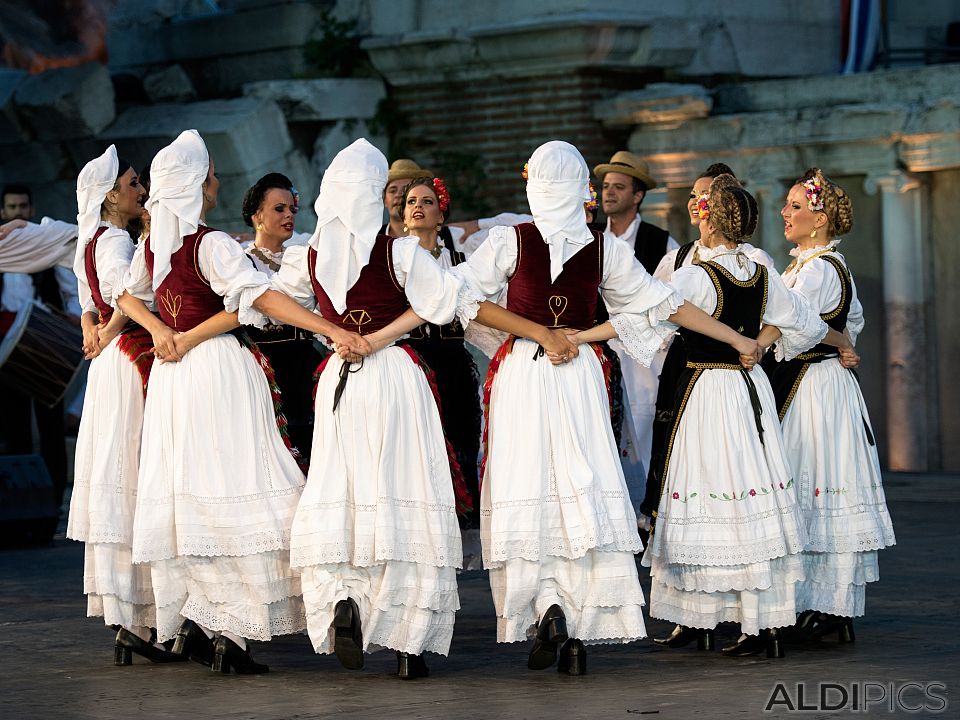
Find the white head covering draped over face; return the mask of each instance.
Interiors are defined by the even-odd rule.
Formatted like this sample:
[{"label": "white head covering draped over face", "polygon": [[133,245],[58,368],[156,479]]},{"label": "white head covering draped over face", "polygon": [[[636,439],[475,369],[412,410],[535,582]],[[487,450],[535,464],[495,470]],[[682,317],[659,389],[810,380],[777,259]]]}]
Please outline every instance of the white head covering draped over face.
[{"label": "white head covering draped over face", "polygon": [[551,282],[557,279],[565,262],[593,237],[586,223],[584,203],[592,198],[589,189],[589,170],[581,154],[573,145],[562,141],[550,141],[535,149],[528,163],[527,198],[537,228],[549,246],[551,265]]},{"label": "white head covering draped over face", "polygon": [[324,174],[315,207],[318,223],[308,244],[318,252],[316,266],[312,270],[338,313],[343,313],[346,308],[346,295],[356,282],[362,269],[366,266],[382,222],[383,204],[382,196],[387,180],[388,166],[385,156],[364,138],[360,138],[336,155]]},{"label": "white head covering draped over face", "polygon": [[154,256],[153,287],[155,291],[170,271],[170,256],[182,247],[183,237],[197,232],[203,203],[202,186],[207,176],[209,165],[209,156],[204,143],[197,130],[186,130],[174,142],[161,150],[151,163],[150,178],[150,195],[146,205],[151,219],[149,243]]},{"label": "white head covering draped over face", "polygon": [[100,223],[101,217],[101,208],[107,193],[112,190],[116,182],[119,169],[119,162],[115,146],[111,144],[102,155],[88,162],[80,172],[77,182],[77,196],[78,210],[77,223],[79,228],[77,248],[74,263],[74,270],[79,275],[85,274],[84,263],[86,246],[92,239]]}]

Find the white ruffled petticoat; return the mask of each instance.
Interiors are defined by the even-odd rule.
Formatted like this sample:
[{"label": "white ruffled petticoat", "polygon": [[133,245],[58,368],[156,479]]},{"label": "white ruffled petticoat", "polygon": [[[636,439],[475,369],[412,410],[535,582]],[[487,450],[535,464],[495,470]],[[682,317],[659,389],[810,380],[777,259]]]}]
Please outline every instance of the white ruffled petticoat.
[{"label": "white ruffled petticoat", "polygon": [[634,511],[628,495],[609,420],[609,400],[599,359],[589,346],[583,346],[574,361],[555,367],[544,356],[534,360],[538,345],[520,338],[503,359],[493,383],[488,419],[488,453],[481,494],[481,534],[485,567],[489,570],[498,623],[498,642],[515,642],[527,638],[541,614],[555,602],[564,609],[569,634],[587,643],[628,642],[646,636],[641,608],[645,602],[638,580],[634,554],[641,550]]},{"label": "white ruffled petticoat", "polygon": [[262,369],[233,336],[224,335],[202,342],[177,363],[154,364],[145,411],[139,492],[133,542],[134,561],[150,564],[157,605],[157,628],[160,641],[171,638],[185,617],[213,631],[228,631],[245,638],[259,640],[303,630],[305,623],[298,576],[289,566],[289,530],[305,479],[277,430],[269,387]]},{"label": "white ruffled petticoat", "polygon": [[332,653],[333,637],[330,627],[337,602],[350,597],[358,603],[365,651],[387,648],[418,655],[426,651],[447,655],[452,636],[455,614],[459,607],[455,570],[462,565],[462,547],[447,453],[438,410],[425,374],[404,349],[392,346],[365,357],[361,367],[354,365],[335,414],[332,401],[343,361],[335,355],[330,358],[317,386],[314,438],[308,480],[293,523],[290,562],[301,570],[309,636],[317,653]]},{"label": "white ruffled petticoat", "polygon": [[809,365],[784,418],[783,430],[786,452],[797,481],[798,499],[809,537],[804,556],[806,580],[797,584],[797,611],[813,610],[845,617],[864,615],[866,583],[879,580],[877,551],[896,542],[885,500],[876,446],[868,440],[869,417],[856,377],[833,358]]},{"label": "white ruffled petticoat", "polygon": [[132,627],[153,627],[156,622],[153,593],[148,569],[132,563],[131,548],[137,492],[139,460],[144,408],[144,401],[141,377],[136,367],[118,348],[118,336],[90,364],[75,457],[75,474],[66,537],[85,542],[84,591],[88,598],[87,616],[103,616],[105,624]]},{"label": "white ruffled petticoat", "polygon": [[786,462],[773,394],[763,370],[757,366],[749,373],[756,387],[762,411],[763,441],[761,445],[744,379],[739,370],[705,369],[690,393],[674,438],[655,531],[643,562],[652,569],[651,615],[686,626],[711,629],[721,622],[739,622],[744,633],[757,634],[761,628],[785,627],[795,622],[794,584],[803,577],[803,564],[798,554],[804,547],[805,535],[796,500],[796,489]]}]

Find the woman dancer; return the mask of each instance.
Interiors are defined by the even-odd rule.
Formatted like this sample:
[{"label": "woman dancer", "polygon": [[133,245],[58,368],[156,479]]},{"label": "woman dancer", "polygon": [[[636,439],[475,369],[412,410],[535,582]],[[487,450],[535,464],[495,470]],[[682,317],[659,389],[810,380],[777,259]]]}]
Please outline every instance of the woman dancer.
[{"label": "woman dancer", "polygon": [[[686,359],[681,335],[675,335],[669,343],[669,348],[662,361],[656,404],[651,459],[644,500],[640,508],[640,525],[649,530],[654,523],[661,491],[664,454],[666,449],[667,433],[672,421],[677,384],[685,369]],[[657,267],[654,276],[663,282],[670,282],[675,271],[699,263],[700,254],[704,249],[703,233],[707,226],[701,224],[701,205],[705,215],[709,196],[708,191],[713,180],[722,175],[727,175],[725,182],[740,185],[732,171],[724,162],[709,165],[696,180],[690,193],[687,207],[691,225],[698,228],[698,238],[666,254]],[[774,271],[774,263],[769,254],[747,242],[741,242],[737,247],[747,258]],[[655,639],[656,643],[663,644],[664,639]]]},{"label": "woman dancer", "polygon": [[123,228],[141,213],[144,191],[133,168],[118,158],[113,144],[101,156],[89,162],[79,174],[77,186],[79,237],[75,266],[83,309],[84,350],[91,361],[77,441],[74,488],[71,498],[67,537],[85,542],[84,588],[88,601],[87,615],[102,617],[107,626],[119,626],[115,647],[115,664],[129,665],[135,652],[155,662],[168,662],[182,659],[156,643],[151,628],[157,624],[149,568],[132,564],[131,547],[146,378],[153,360],[150,335],[136,325],[125,328],[126,318],[115,310],[116,297],[122,293],[122,282],[134,251],[134,242]]},{"label": "woman dancer", "polygon": [[[665,644],[678,646],[695,636],[701,649],[713,649],[713,628],[722,621],[740,622],[744,636],[723,652],[735,656],[759,654],[782,657],[779,629],[794,619],[794,583],[803,576],[799,556],[805,537],[779,428],[775,421],[772,391],[762,369],[744,372],[728,350],[697,333],[681,329],[687,356],[687,370],[681,378],[664,461],[665,469],[655,531],[643,562],[652,567],[651,616],[672,620],[679,624]],[[752,234],[758,218],[756,201],[727,175],[712,180],[706,207],[701,207],[702,248],[699,265],[675,271],[672,282],[686,299],[747,336],[759,334],[761,321],[786,331],[779,352],[791,357],[822,340],[829,330],[807,305],[790,294],[780,279],[739,252],[738,243]],[[843,344],[843,337],[833,332],[833,340]]]},{"label": "woman dancer", "polygon": [[[464,342],[464,327],[455,317],[448,325],[424,324],[415,329],[405,341],[419,354],[435,374],[441,407],[441,416],[445,434],[452,445],[472,501],[472,507],[466,520],[467,528],[479,528],[479,488],[477,471],[482,415],[479,393],[479,377],[477,367]],[[466,256],[456,250],[452,240],[441,237],[440,231],[449,213],[450,198],[448,190],[440,178],[419,178],[410,182],[403,191],[401,203],[405,234],[418,237],[420,246],[430,253],[445,270],[464,262]]]},{"label": "woman dancer", "polygon": [[[586,672],[585,643],[628,642],[645,636],[641,607],[644,603],[633,555],[642,548],[610,424],[610,408],[601,351],[596,347],[580,353],[574,344],[619,336],[634,359],[648,363],[670,329],[659,321],[671,317],[717,335],[752,357],[756,344],[682,302],[670,288],[650,278],[623,241],[605,242],[601,232],[588,229],[582,204],[589,199],[587,166],[576,147],[556,140],[537,148],[528,162],[527,197],[536,223],[492,229],[485,243],[465,263],[454,268],[480,296],[495,297],[509,284],[506,310],[490,302],[480,303],[475,321],[513,334],[493,359],[484,389],[488,404],[486,456],[481,493],[481,530],[485,568],[489,568],[500,642],[517,642],[532,634],[535,638],[528,660],[530,669],[547,669],[560,657],[559,671],[577,675]],[[592,329],[600,295],[611,313],[611,321]]]},{"label": "woman dancer", "polygon": [[[313,375],[323,357],[317,350],[311,335],[296,326],[268,323],[262,328],[246,327],[244,331],[269,360],[282,401],[282,412],[291,441],[298,454],[308,461],[313,431]],[[244,222],[255,230],[255,238],[245,249],[258,269],[270,278],[279,270],[286,244],[294,234],[294,226],[299,208],[299,196],[289,178],[279,173],[268,173],[248,189],[243,199],[242,211]]]},{"label": "woman dancer", "polygon": [[[269,640],[273,635],[297,632],[305,626],[298,577],[289,568],[289,529],[304,479],[277,430],[266,377],[251,353],[228,334],[197,343],[189,330],[222,310],[239,311],[232,323],[262,324],[261,310],[280,321],[295,322],[361,350],[368,346],[269,289],[269,278],[256,270],[232,237],[203,225],[204,214],[215,205],[219,183],[201,137],[193,130],[184,132],[154,158],[151,168],[151,233],[132,263],[119,305],[152,333],[158,355],[183,360],[154,367],[145,410],[133,553],[135,562],[149,563],[156,600],[158,636],[163,640],[177,635],[174,649],[222,672],[261,673],[269,669],[251,658],[246,639]],[[148,313],[142,301],[156,294],[160,320]]]},{"label": "woman dancer", "polygon": [[[896,542],[884,495],[875,439],[857,377],[830,346],[821,344],[792,360],[775,364],[771,373],[788,458],[797,482],[798,498],[809,538],[803,555],[805,578],[796,585],[796,609],[802,612],[797,625],[802,635],[822,636],[837,631],[841,643],[854,641],[853,617],[864,615],[866,583],[879,580],[877,551]],[[863,327],[863,317],[853,278],[837,245],[852,230],[853,206],[846,192],[813,167],[790,189],[782,211],[786,239],[795,244],[794,260],[782,276],[787,286],[804,298],[826,323],[838,331],[846,330],[853,342]],[[764,331],[759,339],[764,347],[775,334]]]},{"label": "woman dancer", "polygon": [[317,653],[335,653],[345,668],[362,668],[363,653],[386,647],[398,652],[398,676],[409,679],[428,675],[423,652],[448,653],[458,601],[456,571],[461,564],[462,549],[446,447],[437,407],[423,370],[407,351],[390,343],[425,320],[440,326],[450,324],[460,303],[461,283],[444,271],[413,237],[395,239],[378,233],[387,168],[384,155],[362,138],[337,155],[324,175],[315,208],[319,222],[307,248],[289,248],[273,285],[342,327],[355,329],[368,339],[374,351],[354,364],[334,355],[325,366],[317,386],[311,470],[293,525],[290,562],[301,570],[309,636]]}]

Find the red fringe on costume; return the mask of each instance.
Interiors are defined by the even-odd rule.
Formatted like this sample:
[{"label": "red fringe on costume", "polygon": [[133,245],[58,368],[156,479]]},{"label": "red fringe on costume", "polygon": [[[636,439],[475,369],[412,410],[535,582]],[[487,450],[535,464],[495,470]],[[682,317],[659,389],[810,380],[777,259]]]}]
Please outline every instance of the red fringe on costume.
[{"label": "red fringe on costume", "polygon": [[152,337],[148,331],[138,325],[119,334],[117,342],[117,349],[127,357],[134,365],[140,374],[144,396],[146,396],[149,377],[155,358],[153,351],[154,347]]},{"label": "red fringe on costume", "polygon": [[238,333],[237,337],[241,344],[251,352],[263,371],[269,386],[278,430],[285,445],[305,475],[308,470],[308,465],[298,449],[289,438],[288,428],[288,422],[282,410],[282,403],[281,392],[275,378],[275,374],[269,360],[252,339],[244,333]]},{"label": "red fringe on costume", "polygon": [[[482,437],[483,455],[480,468],[480,483],[482,487],[488,453],[489,407],[494,379],[505,357],[511,353],[513,348],[516,337],[511,335],[500,347],[490,361],[483,387],[483,433]],[[604,355],[602,345],[598,343],[589,343],[600,363],[608,396],[608,404],[612,413],[611,378],[612,367],[608,358]]]}]

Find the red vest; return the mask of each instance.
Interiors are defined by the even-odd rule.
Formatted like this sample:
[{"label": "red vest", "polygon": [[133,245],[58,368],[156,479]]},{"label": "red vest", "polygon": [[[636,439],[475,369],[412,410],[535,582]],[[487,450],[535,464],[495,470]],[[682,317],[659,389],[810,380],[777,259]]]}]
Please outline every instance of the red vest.
[{"label": "red vest", "polygon": [[96,231],[93,237],[86,247],[84,256],[85,274],[91,293],[93,301],[99,313],[99,321],[104,324],[110,320],[114,311],[113,307],[103,299],[96,268],[95,254],[97,242],[106,229],[106,226],[101,226]]},{"label": "red vest", "polygon": [[[224,309],[223,298],[212,290],[199,268],[198,251],[203,238],[212,228],[201,225],[196,233],[184,237],[182,247],[173,254],[170,260],[171,270],[156,291],[156,299],[159,315],[166,325],[179,332],[190,330]],[[153,275],[154,257],[148,236],[145,248],[145,259],[149,274]]]},{"label": "red vest", "polygon": [[409,303],[393,272],[392,249],[394,239],[386,235],[379,234],[370,255],[368,264],[363,268],[355,284],[346,294],[346,308],[342,314],[335,310],[328,296],[315,277],[317,254],[312,247],[308,252],[308,272],[319,310],[324,318],[344,329],[363,335],[378,331],[392,322],[409,308]]},{"label": "red vest", "polygon": [[594,238],[565,263],[559,276],[551,284],[549,248],[533,223],[525,223],[515,227],[518,239],[518,252],[516,269],[509,281],[507,309],[525,318],[549,327],[567,327],[585,329],[594,326],[602,270],[603,254],[603,234],[592,230]]}]

